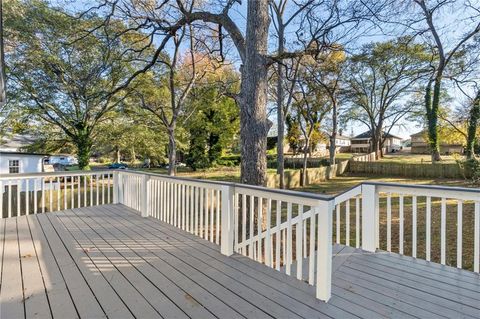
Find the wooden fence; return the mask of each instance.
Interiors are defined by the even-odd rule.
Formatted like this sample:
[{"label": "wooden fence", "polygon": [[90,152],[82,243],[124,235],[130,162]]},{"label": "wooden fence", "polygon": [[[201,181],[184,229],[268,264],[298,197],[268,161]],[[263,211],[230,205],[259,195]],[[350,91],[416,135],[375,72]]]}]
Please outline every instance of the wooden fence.
[{"label": "wooden fence", "polygon": [[368,174],[386,176],[395,176],[425,178],[464,178],[463,171],[457,164],[423,164],[401,163],[379,162],[370,162],[350,161],[348,169],[349,173],[362,174]]},{"label": "wooden fence", "polygon": [[[335,177],[344,174],[347,170],[348,165],[349,161],[347,159],[342,161],[338,161],[335,165],[312,168],[307,168],[306,185],[309,185],[321,182]],[[288,190],[288,188],[297,188],[301,186],[301,179],[302,173],[300,169],[294,170],[285,170],[285,186]],[[267,176],[267,187],[272,188],[279,188],[279,175],[275,173],[268,173]]]}]

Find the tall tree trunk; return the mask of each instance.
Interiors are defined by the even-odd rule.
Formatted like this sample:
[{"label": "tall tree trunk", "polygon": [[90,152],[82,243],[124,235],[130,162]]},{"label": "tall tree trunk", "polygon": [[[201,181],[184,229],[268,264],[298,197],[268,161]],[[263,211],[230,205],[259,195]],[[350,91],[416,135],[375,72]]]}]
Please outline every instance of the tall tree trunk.
[{"label": "tall tree trunk", "polygon": [[476,135],[478,123],[480,119],[480,91],[479,91],[473,102],[472,109],[471,107],[469,118],[469,122],[467,134],[467,140],[466,155],[467,159],[472,159],[475,154],[475,147],[478,141],[478,139]]},{"label": "tall tree trunk", "polygon": [[241,170],[241,182],[246,184],[261,185],[266,185],[266,151],[267,137],[269,126],[266,109],[267,101],[267,89],[268,71],[267,59],[263,54],[267,52],[269,21],[268,6],[268,1],[248,0],[247,17],[246,44],[245,64],[242,67],[242,75],[240,101],[241,137],[241,151],[242,155]]},{"label": "tall tree trunk", "polygon": [[[284,96],[283,88],[284,72],[283,65],[279,62],[277,65],[277,130],[277,173],[279,176],[279,186],[281,189],[285,189],[284,170],[284,135],[285,127],[284,108],[283,104]],[[284,49],[284,31],[283,22],[280,16],[279,18],[280,20],[278,24],[278,54],[283,53]]]},{"label": "tall tree trunk", "polygon": [[174,132],[174,128],[169,128],[168,131],[169,142],[168,147],[168,158],[169,160],[168,175],[173,176],[175,175],[176,171],[176,144]]},{"label": "tall tree trunk", "polygon": [[0,2],[0,107],[3,107],[6,103],[6,77],[5,73],[4,54],[3,28],[3,5],[1,0]]},{"label": "tall tree trunk", "polygon": [[131,161],[132,165],[134,165],[136,160],[136,155],[135,146],[132,146],[130,152],[131,150]]},{"label": "tall tree trunk", "polygon": [[306,138],[308,139],[305,139],[304,153],[303,160],[303,164],[301,180],[301,186],[306,186],[306,180],[308,161],[308,156],[310,148],[309,146],[310,144],[310,138]]},{"label": "tall tree trunk", "polygon": [[330,165],[334,165],[335,164],[336,152],[336,143],[338,127],[337,110],[337,105],[335,100],[334,102],[335,97],[332,101],[332,121],[333,123],[332,128],[332,132],[330,138],[329,153],[329,157]]},{"label": "tall tree trunk", "polygon": [[92,146],[93,144],[91,140],[90,135],[86,130],[79,130],[78,134],[74,141],[77,149],[78,165],[80,170],[89,170],[89,161],[91,154]]},{"label": "tall tree trunk", "polygon": [[432,95],[431,88],[431,84],[428,85],[426,89],[425,100],[425,104],[427,113],[428,131],[428,142],[430,147],[432,163],[436,162],[441,160],[439,143],[438,134],[438,112],[440,100],[441,82],[441,77],[437,76],[434,81],[433,98]]},{"label": "tall tree trunk", "polygon": [[381,150],[382,128],[380,127],[375,128],[377,129],[372,129],[371,140],[372,141],[371,148],[371,152],[374,152],[377,159],[381,157],[382,155]]},{"label": "tall tree trunk", "polygon": [[119,163],[120,163],[121,159],[120,149],[117,145],[116,150],[116,162]]}]

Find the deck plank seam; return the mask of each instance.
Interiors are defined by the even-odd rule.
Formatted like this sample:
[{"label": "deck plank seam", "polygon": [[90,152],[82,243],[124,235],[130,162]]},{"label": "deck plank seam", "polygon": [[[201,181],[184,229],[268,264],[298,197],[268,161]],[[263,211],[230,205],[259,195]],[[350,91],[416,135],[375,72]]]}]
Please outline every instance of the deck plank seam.
[{"label": "deck plank seam", "polygon": [[[450,300],[470,307],[475,308],[480,311],[480,304],[477,299],[474,299],[468,296],[461,295],[459,291],[455,291],[447,285],[448,289],[440,287],[436,287],[423,281],[421,286],[415,286],[418,287],[425,287],[431,288],[431,291],[437,292],[436,296],[446,299],[450,299],[437,294],[441,292],[447,291],[460,297],[458,301],[456,300]],[[370,267],[376,269],[377,263],[370,261],[354,256],[352,256],[353,261],[357,264],[361,265],[365,267]],[[390,273],[391,272],[386,271],[386,273],[393,277],[389,278],[394,278],[400,280],[404,280],[402,285],[406,285],[405,280],[414,281],[414,279],[406,278],[398,278],[398,275]],[[471,304],[465,302],[469,300]],[[472,306],[476,304],[478,306]]]},{"label": "deck plank seam", "polygon": [[[319,309],[311,306],[311,305],[304,303],[304,301],[286,294],[283,291],[279,290],[277,286],[272,285],[265,282],[261,282],[266,286],[282,294],[299,302],[315,311],[320,312],[325,315],[330,316]],[[239,269],[229,265],[233,269],[253,279],[257,279],[251,274]],[[119,214],[114,209],[113,213],[127,222],[132,223],[133,221],[124,217]],[[192,239],[181,233],[177,233],[177,235],[184,237],[187,241],[183,242],[192,247],[188,241]],[[162,227],[168,226],[170,228],[171,225],[165,224],[158,220],[154,219],[154,221]],[[158,237],[156,234],[165,232],[161,229],[153,228],[156,232],[151,235]],[[205,246],[201,238],[195,238],[195,242],[201,244]],[[213,255],[203,253],[220,262],[223,261],[218,259]],[[205,247],[218,254],[218,249],[216,250],[207,246]],[[280,283],[284,284],[286,283],[279,281],[277,278],[269,277],[273,280]],[[346,312],[347,312],[356,317],[358,316],[354,313],[351,313],[343,309],[339,309]],[[142,223],[138,223],[138,226],[145,229]],[[290,288],[298,290],[297,287],[289,285]],[[129,212],[135,215],[138,215],[134,212]],[[336,307],[331,304],[328,305],[331,307]],[[306,292],[299,290],[302,294]],[[313,297],[308,292],[309,297]],[[208,241],[207,244],[211,244]],[[272,270],[269,267],[268,270]],[[146,225],[152,227],[151,225]],[[164,234],[170,236],[172,235]],[[190,233],[186,235],[191,235]],[[265,266],[260,264],[259,264],[261,266]],[[246,265],[247,267],[250,265]]]},{"label": "deck plank seam", "polygon": [[[164,294],[162,290],[146,276],[133,264],[129,262],[130,266],[131,265],[146,279],[161,293],[175,305],[183,312],[184,312],[186,316],[191,317],[186,313],[185,313],[183,309],[174,302],[168,295]],[[110,245],[115,251],[121,255],[124,259],[128,261],[128,259],[120,252],[117,249]],[[201,304],[200,302],[196,301],[197,303],[208,311],[214,316],[216,316],[212,313],[202,305]],[[145,260],[152,268],[155,268],[151,263]],[[182,289],[176,285],[179,289],[187,293],[187,292]],[[97,250],[101,251],[101,249],[96,246]],[[104,238],[100,235],[97,235],[102,238]],[[175,284],[172,280],[171,283]],[[89,226],[91,225],[86,224]],[[96,231],[95,232],[98,234]]]},{"label": "deck plank seam", "polygon": [[[70,258],[77,269],[84,282],[87,286],[92,294],[92,295],[101,309],[104,314],[104,315],[108,317],[107,314],[106,310],[96,295],[94,291],[91,286],[91,285],[85,277],[85,275],[80,268],[69,250],[67,246],[60,235],[57,230],[53,225],[48,217],[44,218],[48,221],[55,232],[60,241],[68,255],[70,256]],[[37,214],[37,218],[45,237],[47,240],[49,242],[48,236],[46,236],[44,226],[40,220],[38,215]],[[58,261],[55,256],[55,254],[53,254],[54,258],[55,258],[60,270],[61,270],[61,267],[59,266]],[[67,282],[65,280],[65,284],[68,286]],[[62,272],[62,277],[64,278],[63,274]],[[51,248],[50,244],[49,245]]]},{"label": "deck plank seam", "polygon": [[25,220],[28,227],[28,232],[30,240],[31,238],[33,248],[35,253],[36,266],[37,266],[39,271],[41,275],[41,278],[43,285],[45,296],[47,300],[48,306],[50,313],[52,319],[53,317],[53,313],[51,304],[45,281],[44,275],[42,270],[40,266],[40,263],[37,250],[33,236],[30,228],[30,224],[28,218],[27,219],[25,215]]},{"label": "deck plank seam", "polygon": [[[98,246],[89,239],[87,235],[84,234],[87,239],[92,245],[96,247],[96,250],[102,254],[125,280],[128,284],[134,288],[137,292],[152,308],[160,317],[164,318],[156,308],[154,305],[153,306],[138,289],[118,268],[116,264],[112,262],[110,258],[106,256]],[[63,226],[72,236],[78,246],[84,249],[84,245],[79,242],[78,238],[74,234],[70,228],[71,227],[67,227],[62,219],[57,217],[57,219]],[[128,306],[125,300],[117,293],[117,294],[122,300],[134,317],[136,317],[132,310]],[[92,263],[97,266],[95,262],[89,254],[85,253],[90,259]],[[111,286],[112,288],[116,291],[115,287]],[[74,223],[77,228],[79,227]],[[108,281],[107,277],[104,278]],[[103,274],[103,271],[99,271]],[[80,229],[79,231],[83,233]]]},{"label": "deck plank seam", "polygon": [[[78,317],[79,319],[80,317],[80,313],[78,309],[74,299],[68,286],[66,281],[62,270],[61,270],[57,260],[51,248],[50,244],[44,234],[42,229],[42,234],[44,237],[48,247],[46,247],[50,252],[52,256],[54,259],[56,268],[59,272],[62,278],[63,282],[73,306],[75,310]],[[34,236],[31,230],[31,226],[30,223],[34,221],[32,220],[31,219],[31,218],[35,218],[34,220],[40,227],[41,229],[41,226],[36,217],[30,216],[27,219],[27,220],[32,238],[33,240]],[[38,252],[37,255],[37,259],[39,263],[39,268],[41,269],[42,275],[43,277],[43,272],[42,268],[38,259]],[[47,292],[47,296],[50,293],[46,287]],[[53,316],[53,310],[52,312],[52,318]],[[35,246],[34,244],[35,248],[36,250],[36,244]],[[44,283],[45,285],[45,280]],[[51,303],[50,306],[51,308]]]},{"label": "deck plank seam", "polygon": [[[214,281],[218,284],[237,296],[254,307],[260,310],[266,314],[264,315],[270,316],[272,316],[271,315],[265,312],[259,307],[248,300],[244,299],[243,297],[239,295],[233,290],[219,282],[214,278],[213,278],[209,275],[204,273],[201,269],[195,267],[189,264],[189,266],[198,271],[208,278]],[[184,263],[188,264],[188,262],[187,262],[175,255],[172,255],[172,257],[176,258],[183,262]],[[237,282],[242,284],[245,288],[250,289],[252,289],[242,283],[237,281]],[[230,276],[226,274],[223,275],[227,276],[233,280],[235,280],[235,278]],[[152,242],[151,240],[147,239],[146,238],[147,241]],[[132,238],[134,241],[138,242],[138,241]],[[137,234],[141,235],[142,234],[137,232]],[[162,239],[159,239],[164,242],[166,242]],[[251,291],[258,293],[254,290]],[[277,303],[277,305],[282,305]],[[166,252],[170,254],[168,251]],[[192,256],[192,258],[196,258],[194,257]],[[140,244],[143,246],[145,245]],[[266,298],[268,297],[263,296]],[[120,228],[119,231],[121,231]],[[94,216],[97,217],[99,216]],[[154,252],[153,253],[156,255]]]},{"label": "deck plank seam", "polygon": [[[389,287],[382,285],[377,282],[376,283],[372,282],[368,282],[368,281],[362,278],[355,278],[356,282],[352,282],[352,280],[348,278],[355,275],[347,273],[342,270],[339,271],[342,277],[341,279],[349,283],[357,285],[363,288],[378,292],[366,286],[377,286],[382,288],[388,291],[391,291],[391,294],[398,294],[398,291]],[[443,317],[450,318],[452,317],[447,315],[443,312],[448,312],[449,309],[442,305],[442,306],[425,301],[427,303],[433,306],[434,309],[438,309],[440,312],[431,312]],[[401,301],[405,303],[413,306],[418,307],[415,303],[404,300],[406,296],[415,300],[418,300],[418,298],[413,296],[402,293],[403,298]],[[400,297],[394,296],[389,297],[394,298],[400,299]],[[359,281],[366,283],[359,283]],[[383,295],[389,296],[384,293]],[[425,302],[423,305],[425,306]]]},{"label": "deck plank seam", "polygon": [[22,287],[22,301],[24,313],[24,315],[25,317],[27,313],[26,311],[25,292],[24,282],[23,280],[24,276],[23,273],[22,260],[20,248],[20,242],[18,230],[18,218],[15,218],[15,226],[17,238],[18,251],[18,255],[20,266],[20,271]]},{"label": "deck plank seam", "polygon": [[[416,290],[422,293],[422,297],[424,294],[435,297],[434,299],[438,301],[429,301],[424,298],[423,298],[409,294],[410,296],[415,297],[425,302],[440,306],[444,305],[443,300],[448,300],[444,298],[431,294],[427,292],[416,289],[414,287],[403,285],[400,283],[396,282],[396,284],[403,286],[409,290]],[[379,277],[367,272],[353,268],[347,265],[345,265],[345,267],[365,274],[371,276],[385,280],[389,280],[388,279],[383,277]],[[463,312],[461,313],[465,315],[467,316],[471,316],[470,315]],[[455,303],[453,304],[458,304],[457,302],[450,300],[447,301],[449,301]],[[442,301],[437,299],[443,299]]]},{"label": "deck plank seam", "polygon": [[[430,281],[434,280],[431,276],[425,275],[423,270],[419,272],[411,270],[416,270],[416,268],[399,265],[393,262],[386,259],[381,258],[377,258],[376,254],[371,255],[373,256],[371,262],[376,264],[381,265],[388,267],[392,267],[408,274],[426,279]],[[480,289],[480,285],[478,288],[479,290],[475,290],[464,286],[459,286],[460,283],[454,283],[442,281],[441,280],[446,278],[440,277],[439,280],[435,280],[440,284],[444,284],[452,287],[456,287],[467,291],[468,294],[473,294],[480,298]],[[462,281],[462,284],[468,284],[472,285],[472,282],[466,282]]]}]

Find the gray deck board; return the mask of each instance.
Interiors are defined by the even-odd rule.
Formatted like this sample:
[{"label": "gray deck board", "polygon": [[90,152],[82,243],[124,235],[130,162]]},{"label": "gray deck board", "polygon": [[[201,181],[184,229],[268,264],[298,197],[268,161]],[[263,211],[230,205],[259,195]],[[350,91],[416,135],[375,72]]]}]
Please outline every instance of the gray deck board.
[{"label": "gray deck board", "polygon": [[264,311],[261,315],[259,312],[256,316],[265,316],[272,315],[277,316],[286,315],[292,319],[299,316],[310,317],[317,317],[321,315],[317,310],[308,307],[294,300],[288,296],[277,293],[273,291],[264,285],[258,282],[258,278],[252,278],[245,275],[206,255],[199,252],[199,251],[170,235],[156,231],[139,228],[136,236],[148,234],[146,238],[150,238],[151,243],[161,241],[162,245],[172,248],[176,246],[181,248],[178,249],[177,257],[183,262],[192,265],[192,267],[197,274],[202,273],[209,277],[211,283],[217,282],[222,285],[229,288],[239,296],[248,300],[250,304],[253,304]]},{"label": "gray deck board", "polygon": [[[128,228],[115,219],[115,228],[121,232],[121,236],[134,242],[136,247],[135,252],[150,262],[157,263],[160,269],[172,266],[169,272],[172,276],[172,272],[181,271],[187,280],[196,280],[192,282],[187,282],[187,286],[196,284],[195,281],[200,284],[204,289],[197,295],[200,299],[213,293],[218,302],[226,303],[231,307],[229,315],[231,318],[233,313],[236,313],[236,309],[241,309],[241,312],[251,317],[261,317],[268,316],[268,312],[261,311],[260,309],[270,306],[260,299],[257,303],[258,308],[245,300],[239,297],[233,291],[252,301],[256,298],[262,297],[253,290],[246,289],[238,286],[231,290],[231,286],[236,284],[236,282],[225,277],[209,268],[202,267],[194,268],[191,264],[201,264],[197,261],[192,263],[192,258],[188,255],[184,254],[180,251],[174,255],[169,252],[175,247],[166,242],[157,240],[152,241],[142,234],[143,231],[137,233],[135,226],[128,225]],[[153,250],[147,248],[158,242],[162,248],[158,248]],[[94,216],[97,222],[103,220],[101,217]],[[80,215],[79,211],[75,212]],[[207,307],[209,303],[205,303]],[[223,316],[227,315],[223,312]],[[113,219],[109,218],[110,222]],[[195,298],[197,296],[191,295]]]},{"label": "gray deck board", "polygon": [[37,254],[32,240],[29,227],[26,216],[17,217],[17,224],[19,244],[19,251],[21,260],[23,288],[25,297],[25,309],[26,317],[33,318],[48,318],[52,317],[50,308],[42,275],[37,258]]},{"label": "gray deck board", "polygon": [[102,275],[98,268],[75,243],[71,236],[55,221],[55,214],[39,214],[37,217],[51,246],[53,254],[58,259],[58,263],[63,272],[66,283],[72,293],[73,298],[81,316],[99,318],[107,316],[116,317],[133,317],[128,309]]},{"label": "gray deck board", "polygon": [[[233,271],[232,275],[236,276],[240,282],[247,282],[250,287],[253,285],[257,290],[278,303],[279,308],[286,306],[293,307],[297,312],[303,309],[308,317],[315,316],[312,310],[316,311],[318,316],[326,316],[348,318],[353,316],[347,312],[330,304],[326,305],[312,297],[315,293],[313,287],[309,286],[279,272],[275,271],[249,259],[246,264],[237,262],[234,258],[221,255],[218,250],[218,246],[204,240],[198,240],[194,237],[169,225],[148,224],[137,220],[136,222],[146,231],[153,232],[154,237],[163,238],[169,241],[178,240],[178,247],[183,247],[184,251],[188,247],[187,253],[197,256],[207,262],[209,266],[214,267],[223,271]],[[283,282],[285,278],[291,278],[302,286],[308,287],[308,292],[306,293],[293,286],[288,285]],[[288,297],[286,305],[279,302],[283,300]],[[280,279],[270,276],[271,274],[280,275]],[[119,215],[119,216],[127,221],[126,217]],[[258,265],[262,271],[256,270]],[[128,220],[129,224],[133,221]]]},{"label": "gray deck board", "polygon": [[316,299],[314,287],[238,254],[228,257],[221,254],[219,246],[152,218],[143,218],[136,212],[122,205],[106,205],[95,207],[4,219],[0,220],[0,318],[77,318],[250,318],[480,318],[480,277],[474,273],[394,254],[379,252],[372,254],[354,248],[337,245],[333,246],[332,279],[332,297],[327,304]]},{"label": "gray deck board", "polygon": [[63,276],[49,247],[49,245],[35,216],[27,216],[26,218],[29,225],[33,243],[37,252],[37,257],[40,269],[41,269],[45,287],[49,300],[51,310],[53,317],[68,318],[72,318],[79,317],[79,313],[76,309],[71,293],[66,285]]},{"label": "gray deck board", "polygon": [[24,316],[24,300],[20,259],[17,230],[17,222],[16,218],[8,218],[5,223],[5,246],[2,264],[2,284],[0,292],[0,299],[1,303],[0,308],[0,318],[19,318]]}]

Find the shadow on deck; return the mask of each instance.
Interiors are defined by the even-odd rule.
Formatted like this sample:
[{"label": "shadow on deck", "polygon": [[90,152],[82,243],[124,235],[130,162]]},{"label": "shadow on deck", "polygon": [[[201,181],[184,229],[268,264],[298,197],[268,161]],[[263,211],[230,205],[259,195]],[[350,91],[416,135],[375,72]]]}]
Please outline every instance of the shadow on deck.
[{"label": "shadow on deck", "polygon": [[218,246],[152,218],[145,219],[123,205],[106,205],[58,212],[10,218],[0,220],[0,258],[2,262],[0,282],[0,318],[46,317],[65,318],[81,317],[86,318],[156,318],[264,318],[268,317],[289,318],[315,318],[319,317],[346,318],[404,318],[465,317],[480,318],[480,277],[474,273],[407,257],[381,252],[373,254],[338,245],[334,247],[332,299],[326,304],[316,299],[314,287],[239,255],[228,257],[221,254]]}]

